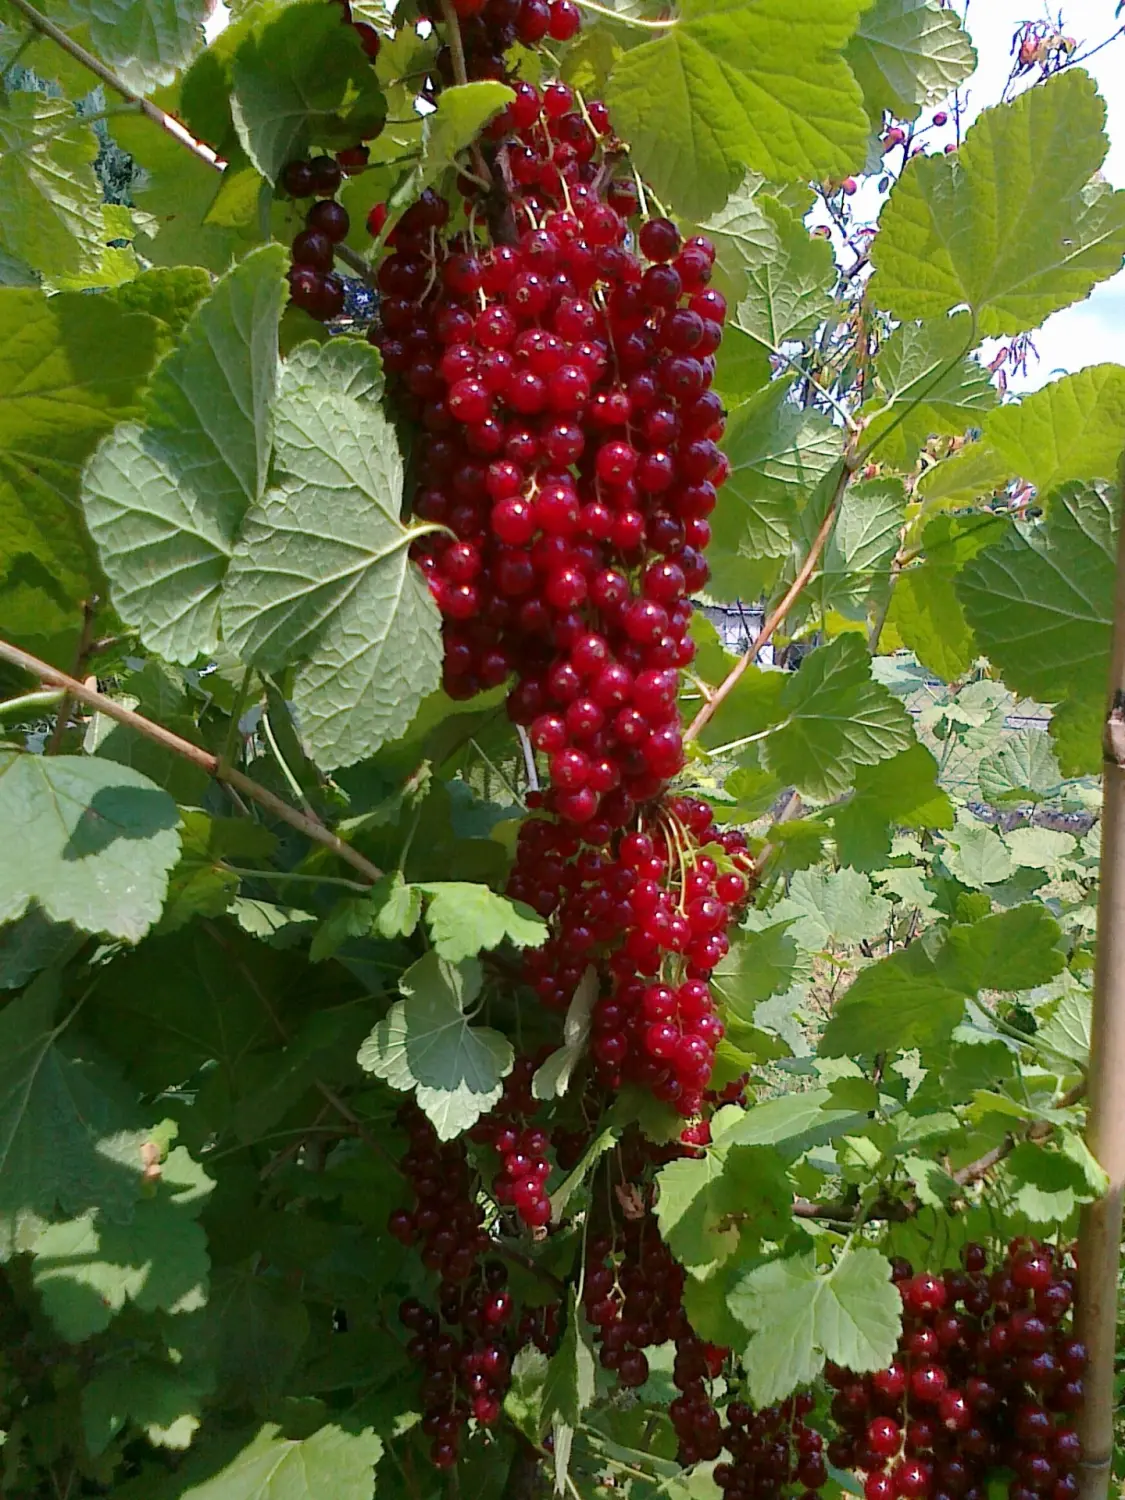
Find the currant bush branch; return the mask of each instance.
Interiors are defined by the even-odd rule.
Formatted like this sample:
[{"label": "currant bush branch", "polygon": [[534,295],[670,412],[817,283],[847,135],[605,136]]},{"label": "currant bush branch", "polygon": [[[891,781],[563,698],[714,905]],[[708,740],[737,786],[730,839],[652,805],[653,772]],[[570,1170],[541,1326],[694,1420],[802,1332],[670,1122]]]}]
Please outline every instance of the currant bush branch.
[{"label": "currant bush branch", "polygon": [[382,878],[382,871],[316,819],[294,808],[264,787],[233,767],[222,767],[219,757],[181,737],[37,658],[0,639],[0,659],[63,691],[76,700],[127,726],[167,750],[191,762],[215,779],[252,799],[269,812],[323,846],[357,870],[372,884]]}]

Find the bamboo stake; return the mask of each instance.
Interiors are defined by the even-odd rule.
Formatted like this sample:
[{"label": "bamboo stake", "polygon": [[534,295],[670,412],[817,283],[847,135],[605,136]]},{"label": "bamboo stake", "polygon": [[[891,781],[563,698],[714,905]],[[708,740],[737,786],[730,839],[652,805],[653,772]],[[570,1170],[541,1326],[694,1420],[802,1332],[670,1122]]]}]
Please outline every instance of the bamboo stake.
[{"label": "bamboo stake", "polygon": [[1103,734],[1104,786],[1101,865],[1092,1030],[1088,1082],[1087,1144],[1110,1178],[1108,1194],[1082,1211],[1079,1240],[1079,1281],[1075,1330],[1089,1350],[1084,1406],[1076,1422],[1085,1455],[1079,1471],[1079,1500],[1105,1500],[1110,1484],[1114,1434],[1117,1309],[1125,1178],[1125,524],[1119,531],[1113,645],[1106,720]]}]

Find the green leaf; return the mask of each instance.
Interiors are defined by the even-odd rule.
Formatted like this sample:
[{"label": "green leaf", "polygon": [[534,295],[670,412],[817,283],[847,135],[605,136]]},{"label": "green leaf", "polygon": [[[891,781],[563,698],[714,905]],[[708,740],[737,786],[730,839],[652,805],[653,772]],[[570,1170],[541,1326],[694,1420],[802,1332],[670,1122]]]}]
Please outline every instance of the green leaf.
[{"label": "green leaf", "polygon": [[1114,479],[1125,443],[1125,369],[1118,365],[1097,365],[1059,379],[1019,401],[1002,406],[985,421],[983,440],[994,450],[1012,478],[1019,477],[1034,485],[1043,497],[1061,485],[1074,480]]},{"label": "green leaf", "polygon": [[84,123],[70,100],[24,91],[9,90],[0,95],[0,250],[49,276],[76,275],[96,268],[102,258],[101,191],[92,166],[98,154],[98,140],[90,126]]},{"label": "green leaf", "polygon": [[76,935],[69,925],[52,923],[37,906],[31,906],[22,918],[0,926],[0,989],[20,989],[39,972],[61,957],[74,945]]},{"label": "green leaf", "polygon": [[142,94],[159,85],[169,83],[201,46],[203,24],[207,15],[206,0],[96,0],[53,0],[43,9],[67,31],[81,27],[78,38],[130,88]]},{"label": "green leaf", "polygon": [[562,1096],[568,1089],[574,1070],[584,1053],[589,1035],[592,1010],[599,996],[600,986],[597,968],[589,964],[576,988],[565,1017],[563,1046],[551,1053],[535,1072],[532,1082],[533,1098],[547,1100]]},{"label": "green leaf", "polygon": [[542,1417],[543,1394],[548,1368],[547,1356],[533,1344],[525,1344],[516,1355],[511,1365],[511,1382],[504,1399],[504,1413],[522,1434],[538,1445],[545,1427]]},{"label": "green leaf", "polygon": [[68,670],[72,667],[81,600],[99,589],[100,570],[77,503],[81,467],[100,440],[118,420],[137,414],[141,390],[158,353],[159,324],[147,316],[123,313],[110,299],[66,293],[48,298],[41,291],[4,288],[0,290],[0,560],[0,609],[8,638],[24,640],[51,632],[47,622],[54,613],[60,631],[70,630],[76,637],[59,653]]},{"label": "green leaf", "polygon": [[876,131],[881,128],[885,111],[898,119],[915,119],[923,109],[941,104],[977,69],[977,55],[956,14],[935,0],[878,0],[860,19],[857,31],[844,54],[863,90],[866,107]]},{"label": "green leaf", "polygon": [[151,1445],[179,1450],[187,1449],[200,1425],[205,1391],[201,1381],[154,1359],[142,1359],[126,1364],[112,1364],[83,1385],[81,1399],[83,1436],[91,1456],[100,1456],[129,1421],[142,1430]]},{"label": "green leaf", "polygon": [[275,245],[255,252],[223,279],[190,320],[178,346],[156,371],[145,405],[145,423],[123,425],[103,443],[87,468],[83,491],[87,520],[98,547],[119,615],[138,630],[146,644],[169,661],[187,663],[218,648],[219,593],[244,516],[265,486],[270,450],[270,417],[277,384],[277,327],[283,287],[284,251]]},{"label": "green leaf", "polygon": [[439,684],[441,653],[439,617],[427,584],[406,553],[413,535],[398,519],[404,477],[395,435],[374,396],[382,389],[377,355],[368,345],[304,345],[285,363],[276,421],[276,464],[287,476],[250,509],[224,585],[222,626],[231,645],[243,658],[277,671],[299,661],[293,692],[294,709],[307,750],[318,765],[330,769],[353,764],[405,730],[422,699]]},{"label": "green leaf", "polygon": [[748,291],[748,273],[775,260],[780,252],[777,232],[766,204],[777,204],[762,191],[766,183],[759,175],[750,173],[731,194],[724,206],[701,224],[700,229],[712,242],[717,253],[712,281],[733,304],[741,301]]},{"label": "green leaf", "polygon": [[786,719],[764,744],[766,764],[782,782],[812,796],[824,798],[838,796],[852,785],[856,767],[876,764],[908,748],[915,740],[909,715],[892,693],[871,677],[870,659],[863,638],[847,633],[810,654],[786,683],[779,700]]},{"label": "green leaf", "polygon": [[225,1268],[214,1273],[207,1307],[187,1324],[201,1363],[213,1365],[220,1392],[228,1395],[234,1405],[242,1409],[248,1402],[260,1409],[282,1393],[310,1332],[309,1310],[299,1294],[279,1284],[278,1280],[241,1266]]},{"label": "green leaf", "polygon": [[65,1031],[74,1014],[57,1021],[57,980],[48,973],[0,1010],[0,1254],[17,1221],[28,1214],[46,1218],[58,1209],[74,1215],[96,1207],[102,1215],[121,1222],[128,1219],[141,1187],[141,1134],[116,1081],[97,1065],[70,1052]]},{"label": "green leaf", "polygon": [[965,1000],[984,990],[1020,991],[1046,982],[1063,970],[1065,959],[1057,947],[1060,930],[1044,906],[1033,902],[970,924],[955,925],[944,935],[932,928],[923,939],[862,970],[837,1005],[820,1044],[821,1056],[869,1055],[930,1044],[948,1037],[963,1017]]},{"label": "green leaf", "polygon": [[1042,730],[1024,729],[1011,732],[995,752],[983,758],[978,769],[978,780],[982,796],[988,801],[1000,805],[1012,802],[1041,802],[1059,790],[1063,777],[1048,737]]},{"label": "green leaf", "polygon": [[791,880],[787,895],[774,905],[769,914],[770,921],[789,920],[791,935],[800,947],[813,953],[839,946],[850,946],[876,937],[885,931],[891,915],[890,903],[874,893],[870,879],[859,871],[845,868],[837,871],[820,869],[797,872]]},{"label": "green leaf", "polygon": [[614,68],[605,97],[617,128],[629,142],[638,168],[661,196],[698,220],[721,206],[747,167],[775,181],[840,178],[863,159],[868,128],[859,88],[841,53],[855,29],[866,0],[812,0],[798,12],[784,0],[684,0],[680,21],[660,38],[626,52]]},{"label": "green leaf", "polygon": [[122,310],[146,313],[160,321],[171,336],[179,336],[200,304],[209,294],[212,288],[211,277],[200,266],[180,266],[172,268],[154,268],[141,273],[115,290],[113,300]]},{"label": "green leaf", "polygon": [[110,762],[71,756],[46,757],[0,750],[0,825],[4,830],[6,857],[0,872],[0,922],[16,919],[34,902],[53,920],[136,943],[159,917],[168,883],[168,873],[179,855],[178,812],[168,795],[138,773]]},{"label": "green leaf", "polygon": [[1090,992],[1075,982],[1071,982],[1051,1017],[1036,1035],[1036,1045],[1083,1068],[1088,1065],[1092,1022],[1092,1000]]},{"label": "green leaf", "polygon": [[322,1426],[302,1441],[283,1437],[280,1428],[268,1423],[214,1476],[178,1489],[178,1500],[321,1500],[330,1495],[333,1500],[371,1500],[374,1486],[373,1471],[383,1452],[383,1442],[370,1430],[350,1431],[334,1424]]},{"label": "green leaf", "polygon": [[1004,535],[1005,523],[999,516],[980,515],[960,517],[938,515],[927,524],[921,540],[926,560],[900,574],[887,618],[902,641],[917,656],[919,661],[946,681],[954,681],[967,672],[980,651],[956,593],[955,580],[962,566]]},{"label": "green leaf", "polygon": [[887,1367],[895,1355],[901,1330],[902,1305],[887,1259],[874,1248],[862,1246],[846,1251],[828,1272],[819,1273],[813,1252],[759,1266],[746,1275],[727,1299],[733,1314],[753,1335],[743,1357],[752,1401],[759,1408],[789,1395],[795,1388],[813,1383],[828,1359],[858,1374]]},{"label": "green leaf", "polygon": [[892,831],[898,828],[950,828],[953,824],[953,810],[948,795],[937,786],[938,766],[931,753],[919,743],[874,767],[858,769],[854,793],[846,803],[831,810],[840,862],[861,869],[876,869],[885,865],[890,854]]},{"label": "green leaf", "polygon": [[340,148],[379,133],[386,115],[385,100],[353,28],[341,25],[338,14],[313,0],[264,15],[242,40],[232,60],[230,105],[239,139],[252,164],[273,184],[288,161],[306,155],[312,142]]},{"label": "green leaf", "polygon": [[391,209],[403,209],[418,197],[425,188],[437,182],[453,163],[458,155],[475,141],[485,125],[515,97],[508,86],[497,81],[483,80],[443,89],[438,97],[436,109],[426,117],[422,129],[421,160],[399,183],[389,201]]},{"label": "green leaf", "polygon": [[1062,831],[1036,826],[1030,826],[1014,829],[1005,836],[1005,842],[1016,866],[1047,871],[1054,879],[1063,874],[1061,866],[1074,854],[1078,843],[1073,836]]},{"label": "green leaf", "polygon": [[870,403],[865,414],[872,416],[863,434],[872,445],[872,458],[908,471],[930,436],[962,434],[969,426],[980,426],[982,416],[996,406],[998,396],[988,371],[968,353],[974,342],[970,314],[963,312],[949,318],[900,325],[881,348],[875,364],[875,376],[884,400]]},{"label": "green leaf", "polygon": [[499,1100],[503,1078],[510,1072],[515,1056],[511,1045],[501,1034],[488,1028],[470,1026],[464,1012],[480,992],[480,968],[474,959],[455,966],[431,951],[407,970],[399,984],[405,1000],[396,1002],[359,1050],[359,1065],[401,1091],[414,1090],[420,1107],[429,1117],[440,1139],[448,1140],[468,1129]]},{"label": "green leaf", "polygon": [[782,1213],[791,1201],[792,1191],[782,1160],[776,1151],[758,1146],[731,1143],[729,1135],[697,1157],[688,1157],[665,1165],[656,1176],[659,1190],[655,1211],[661,1235],[681,1265],[700,1276],[728,1261],[738,1248],[742,1222],[746,1217]]},{"label": "green leaf", "polygon": [[756,200],[757,209],[773,231],[773,243],[768,252],[752,259],[744,252],[742,273],[734,275],[734,288],[745,282],[743,293],[731,320],[732,326],[756,340],[768,353],[778,354],[784,344],[810,337],[833,310],[831,293],[837,274],[831,243],[819,237],[811,236],[802,218],[774,199],[764,195]]},{"label": "green leaf", "polygon": [[977,890],[1001,883],[1009,877],[1012,866],[1009,852],[998,834],[984,823],[977,822],[970,814],[962,814],[948,836],[942,855],[943,863],[952,875],[966,885]]},{"label": "green leaf", "polygon": [[1012,478],[1009,467],[987,443],[975,441],[924,471],[918,483],[918,495],[924,501],[927,512],[970,505],[1004,490]]},{"label": "green leaf", "polygon": [[816,1088],[759,1103],[747,1110],[732,1106],[721,1110],[712,1123],[715,1141],[728,1145],[770,1146],[788,1161],[793,1161],[811,1149],[863,1128],[870,1123],[867,1111],[857,1112],[854,1108],[838,1106],[828,1088]]},{"label": "green leaf", "polygon": [[268,858],[276,848],[276,838],[261,826],[243,819],[213,818],[197,809],[186,809],[181,816],[181,858],[171,874],[168,897],[160,925],[161,932],[173,931],[196,916],[219,916],[227,910],[238,891],[239,877],[225,867],[227,857]]},{"label": "green leaf", "polygon": [[723,444],[733,469],[712,519],[715,533],[714,564],[710,592],[719,598],[739,598],[747,593],[746,565],[764,558],[785,556],[789,553],[791,525],[797,505],[829,473],[839,457],[841,432],[822,416],[786,402],[787,382],[778,380],[765,387],[732,412]]},{"label": "green leaf", "polygon": [[426,919],[434,945],[440,957],[454,964],[484,950],[499,948],[506,939],[518,947],[540,947],[547,937],[547,924],[525,905],[495,894],[485,885],[467,882],[444,882],[421,887],[428,899]]},{"label": "green leaf", "polygon": [[1055,1149],[1022,1141],[1002,1164],[1001,1179],[1014,1208],[1036,1226],[1049,1226],[1053,1229],[1069,1220],[1079,1201],[1097,1196],[1097,1189],[1091,1189],[1081,1166]]},{"label": "green leaf", "polygon": [[1045,522],[1024,529],[1011,526],[1004,541],[989,548],[965,568],[958,581],[958,594],[982,650],[990,657],[1013,692],[1059,706],[1050,728],[1064,771],[1074,775],[1098,769],[1101,763],[1100,728],[1107,682],[1115,579],[1115,498],[1107,488],[1070,485],[1053,495]]},{"label": "green leaf", "polygon": [[586,1326],[576,1292],[571,1288],[566,1325],[558,1349],[549,1362],[542,1392],[542,1420],[545,1425],[556,1418],[572,1428],[578,1428],[582,1412],[592,1403],[595,1391],[596,1365]]},{"label": "green leaf", "polygon": [[720,1004],[742,1020],[753,1023],[754,1006],[773,995],[789,989],[795,981],[799,964],[797,944],[789,932],[789,922],[772,920],[769,925],[754,931],[736,930],[732,932],[730,950],[713,971],[711,984]]},{"label": "green leaf", "polygon": [[834,609],[849,618],[862,619],[870,598],[885,596],[889,585],[891,567],[899,548],[906,512],[906,493],[901,480],[887,477],[849,486],[842,500],[838,518],[825,551],[819,577],[811,587],[823,611]]},{"label": "green leaf", "polygon": [[1114,192],[1104,182],[1090,183],[1106,156],[1105,108],[1088,73],[1070,69],[1010,102],[983,111],[954,155],[918,155],[908,164],[883,213],[872,255],[875,272],[870,291],[875,303],[901,319],[936,318],[965,305],[976,315],[979,335],[1008,335],[1035,328],[1054,312],[1086,297],[1096,283],[1119,271],[1125,248],[1125,192]]},{"label": "green leaf", "polygon": [[820,1042],[819,1051],[822,1056],[868,1056],[929,1044],[951,1034],[964,1015],[966,995],[955,974],[943,974],[929,949],[935,945],[924,939],[862,970],[838,1004]]},{"label": "green leaf", "polygon": [[183,1148],[175,1148],[163,1163],[155,1195],[139,1200],[128,1223],[114,1223],[95,1213],[46,1227],[32,1246],[34,1261],[32,1279],[48,1316],[66,1342],[77,1343],[103,1331],[129,1301],[140,1311],[191,1312],[205,1304],[209,1266],[206,1234],[196,1220],[213,1185]]}]

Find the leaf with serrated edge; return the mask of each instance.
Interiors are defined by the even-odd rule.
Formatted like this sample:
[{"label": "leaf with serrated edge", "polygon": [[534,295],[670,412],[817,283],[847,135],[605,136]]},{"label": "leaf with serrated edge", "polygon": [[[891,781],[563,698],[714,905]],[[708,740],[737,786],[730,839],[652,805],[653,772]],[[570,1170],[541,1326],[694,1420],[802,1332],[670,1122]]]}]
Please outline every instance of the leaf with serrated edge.
[{"label": "leaf with serrated edge", "polygon": [[1115,479],[1125,443],[1125,367],[1107,364],[1091,367],[1061,378],[1015,403],[1006,404],[991,414],[983,425],[983,438],[1008,468],[1012,478],[1019,477],[1034,485],[1045,499],[1058,485],[1077,480]]},{"label": "leaf with serrated edge", "polygon": [[86,517],[110,582],[114,604],[123,619],[138,629],[145,644],[169,661],[187,663],[218,649],[220,589],[246,512],[264,489],[270,454],[270,419],[277,386],[277,328],[282,299],[285,253],[277,245],[253,253],[220,282],[190,320],[178,346],[159,367],[146,400],[144,424],[125,424],[103,443],[87,468],[82,491]]},{"label": "leaf with serrated edge", "polygon": [[[62,7],[61,24],[69,30],[70,18],[82,23],[91,51],[131,88],[142,94],[161,84],[169,84],[202,45],[203,26],[209,10],[205,0],[87,0],[72,0]],[[58,8],[53,4],[46,8],[53,17]]]},{"label": "leaf with serrated edge", "polygon": [[292,698],[304,745],[315,762],[328,770],[351,764],[403,732],[423,698],[439,684],[441,649],[438,611],[420,571],[407,555],[412,535],[397,519],[402,489],[402,465],[395,436],[375,397],[380,388],[377,355],[367,345],[300,347],[285,365],[277,408],[278,466],[296,472],[268,491],[248,515],[223,588],[222,623],[231,646],[244,658],[276,670],[298,663]]},{"label": "leaf with serrated edge", "polygon": [[515,1058],[512,1046],[498,1031],[469,1025],[464,1010],[480,992],[480,965],[473,959],[454,966],[431,951],[407,970],[399,984],[405,999],[394,1004],[360,1049],[359,1064],[400,1091],[414,1090],[420,1107],[429,1117],[442,1141],[451,1139],[470,1127],[498,1101],[502,1091],[502,1080],[511,1070]]},{"label": "leaf with serrated edge", "polygon": [[698,219],[720,207],[747,167],[775,181],[842,178],[863,159],[869,129],[858,85],[841,55],[868,0],[810,0],[797,11],[788,0],[685,0],[678,23],[658,39],[625,52],[614,68],[605,97],[617,128],[628,141],[639,170],[662,196]]},{"label": "leaf with serrated edge", "polygon": [[169,871],[179,856],[178,812],[171,798],[140,773],[108,761],[78,756],[46,757],[0,750],[0,823],[5,833],[5,857],[0,869],[0,921],[14,920],[35,901],[54,921],[69,922],[83,930],[137,942],[159,917],[167,888]]},{"label": "leaf with serrated edge", "polygon": [[1105,108],[1088,73],[1070,69],[1012,101],[983,111],[955,155],[920,155],[909,161],[882,215],[871,256],[876,269],[869,288],[875,304],[903,319],[938,317],[964,305],[976,312],[978,334],[1003,336],[1035,328],[1052,313],[1087,296],[1096,283],[1118,272],[1125,252],[1125,191],[1115,192],[1103,182],[1088,186],[1106,158]]},{"label": "leaf with serrated edge", "polygon": [[1012,692],[1060,707],[1049,727],[1064,771],[1071,775],[1096,770],[1101,764],[1100,731],[1108,669],[1115,580],[1116,499],[1108,487],[1066,486],[1050,498],[1045,521],[1023,530],[1011,527],[1005,539],[968,564],[957,580],[957,592],[978,641]]},{"label": "leaf with serrated edge", "polygon": [[237,1452],[217,1474],[212,1464],[202,1468],[200,1483],[191,1482],[192,1471],[189,1467],[187,1488],[179,1488],[179,1500],[326,1500],[371,1500],[374,1483],[373,1470],[383,1451],[382,1441],[369,1429],[349,1431],[332,1423],[321,1427],[302,1440],[283,1437],[279,1427],[268,1423]]},{"label": "leaf with serrated edge", "polygon": [[767,1263],[749,1272],[727,1298],[732,1313],[753,1335],[743,1358],[753,1403],[761,1407],[788,1396],[796,1387],[813,1383],[828,1359],[859,1374],[884,1368],[893,1360],[901,1331],[902,1305],[887,1259],[874,1248],[863,1246],[846,1251],[828,1272],[818,1272],[814,1252]]},{"label": "leaf with serrated edge", "polygon": [[876,129],[882,126],[885,110],[898,119],[916,119],[922,109],[942,103],[975,72],[978,57],[957,15],[935,0],[879,0],[862,18],[845,55],[863,90],[867,108]]},{"label": "leaf with serrated edge", "polygon": [[911,721],[899,700],[871,677],[870,660],[863,638],[848,633],[813,652],[786,684],[780,697],[785,720],[765,741],[764,754],[768,768],[784,782],[817,797],[835,797],[850,788],[856,766],[875,764],[908,748],[915,739]]},{"label": "leaf with serrated edge", "polygon": [[485,950],[499,948],[506,939],[521,948],[541,946],[547,936],[546,924],[525,905],[494,893],[485,885],[467,882],[442,882],[420,886],[427,898],[426,919],[435,948],[441,957],[455,963]]},{"label": "leaf with serrated edge", "polygon": [[95,270],[102,258],[101,191],[92,166],[98,154],[98,138],[65,98],[47,98],[38,92],[7,90],[0,113],[0,249],[49,277]]},{"label": "leaf with serrated edge", "polygon": [[731,318],[732,325],[753,338],[772,355],[780,351],[782,345],[811,335],[834,307],[830,294],[837,274],[831,244],[818,237],[811,237],[802,219],[773,198],[762,196],[758,201],[758,210],[771,225],[776,242],[771,252],[752,261],[744,257],[745,292]]}]

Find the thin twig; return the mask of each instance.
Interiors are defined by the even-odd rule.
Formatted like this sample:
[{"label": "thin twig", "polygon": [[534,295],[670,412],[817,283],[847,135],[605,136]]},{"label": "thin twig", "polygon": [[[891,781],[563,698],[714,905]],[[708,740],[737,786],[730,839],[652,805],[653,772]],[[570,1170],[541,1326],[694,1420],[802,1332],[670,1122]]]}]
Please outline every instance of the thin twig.
[{"label": "thin twig", "polygon": [[378,881],[383,872],[316,819],[294,808],[270,791],[234,768],[220,768],[218,757],[93,689],[35,657],[4,641],[0,641],[0,659],[20,668],[41,681],[63,689],[73,697],[196,765],[210,776],[230,786],[257,802],[275,816],[333,852],[336,856],[356,869],[371,883]]},{"label": "thin twig", "polygon": [[716,690],[710,701],[701,707],[685,734],[685,741],[696,739],[787,617],[814,573],[834,527],[840,505],[853,472],[851,461],[842,462],[839,480],[826,514],[804,562],[782,600],[764,623],[761,631]]},{"label": "thin twig", "polygon": [[13,7],[23,14],[35,29],[54,42],[110,89],[138,107],[140,112],[172,136],[182,145],[210,167],[223,171],[225,164],[212,149],[194,138],[181,123],[133,90],[114,72],[25,0],[10,0]]},{"label": "thin twig", "polygon": [[[455,83],[459,86],[465,86],[469,81],[459,18],[452,0],[441,0],[441,6]],[[470,152],[475,173],[490,190],[493,184],[493,175],[478,143],[474,142]]]}]

